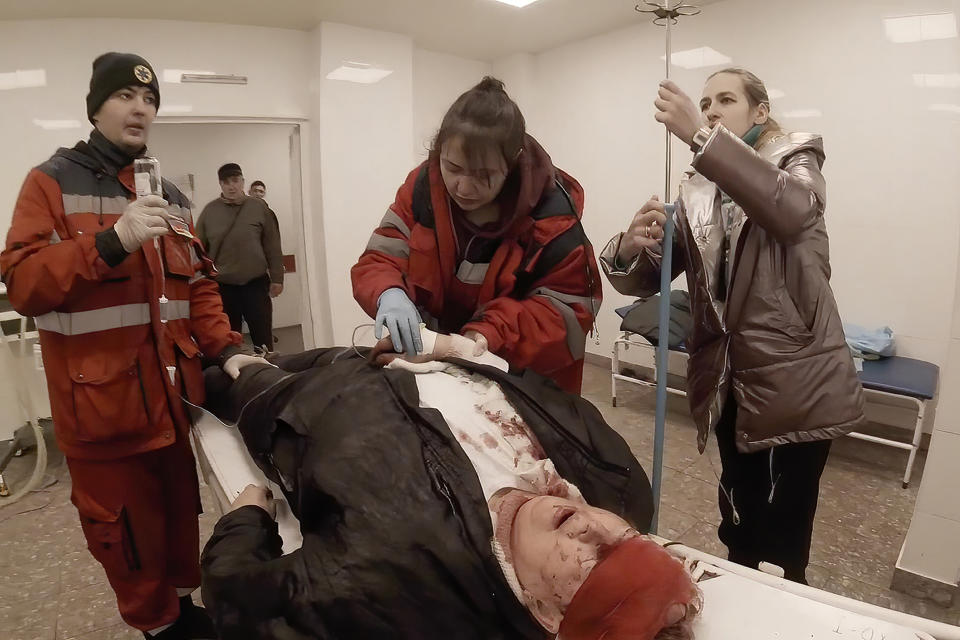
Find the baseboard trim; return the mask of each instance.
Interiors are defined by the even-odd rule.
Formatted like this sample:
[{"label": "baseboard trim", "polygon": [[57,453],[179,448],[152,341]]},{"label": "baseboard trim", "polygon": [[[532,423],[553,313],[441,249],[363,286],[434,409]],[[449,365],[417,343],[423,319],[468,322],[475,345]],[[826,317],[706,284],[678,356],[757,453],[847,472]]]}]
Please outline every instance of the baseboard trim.
[{"label": "baseboard trim", "polygon": [[610,370],[612,365],[612,359],[608,356],[586,352],[584,359],[586,363]]},{"label": "baseboard trim", "polygon": [[895,567],[894,574],[891,584],[891,589],[911,596],[931,602],[941,607],[950,608],[957,600],[957,596],[960,591],[960,586],[941,582],[931,578],[905,570],[899,567]]}]

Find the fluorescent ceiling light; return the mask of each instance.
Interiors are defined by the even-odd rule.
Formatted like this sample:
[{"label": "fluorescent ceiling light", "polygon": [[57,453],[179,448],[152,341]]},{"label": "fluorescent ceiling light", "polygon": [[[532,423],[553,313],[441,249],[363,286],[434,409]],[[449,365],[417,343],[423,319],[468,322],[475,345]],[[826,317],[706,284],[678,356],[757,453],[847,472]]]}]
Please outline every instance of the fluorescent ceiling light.
[{"label": "fluorescent ceiling light", "polygon": [[245,76],[229,74],[213,74],[204,72],[199,74],[195,73],[185,73],[181,75],[181,83],[227,84],[234,85],[246,85],[249,79]]},{"label": "fluorescent ceiling light", "polygon": [[955,88],[960,87],[960,73],[955,73],[951,74],[913,74],[914,84],[920,87],[931,88]]},{"label": "fluorescent ceiling light", "polygon": [[932,111],[936,111],[956,113],[960,114],[960,104],[933,104],[928,108]]},{"label": "fluorescent ceiling light", "polygon": [[366,84],[372,84],[380,81],[393,73],[393,70],[377,67],[366,63],[350,61],[345,61],[344,64],[338,67],[326,75],[326,79]]},{"label": "fluorescent ceiling light", "polygon": [[783,113],[783,117],[792,119],[801,118],[813,118],[820,117],[823,115],[820,109],[797,109],[799,110],[788,111]]},{"label": "fluorescent ceiling light", "polygon": [[55,120],[33,119],[33,124],[43,129],[49,130],[53,130],[76,129],[81,127],[81,123],[77,120]]},{"label": "fluorescent ceiling light", "polygon": [[531,4],[538,0],[495,0],[498,2],[512,6],[522,8]]},{"label": "fluorescent ceiling light", "polygon": [[[671,56],[671,63],[679,67],[687,69],[692,69],[729,64],[733,59],[709,47],[701,47],[699,48],[675,52]],[[667,56],[660,56],[660,60],[665,60]]]},{"label": "fluorescent ceiling light", "polygon": [[773,88],[768,90],[768,98],[771,100],[782,98],[787,94],[781,90]]},{"label": "fluorescent ceiling light", "polygon": [[36,69],[34,70],[19,70],[11,72],[0,73],[0,90],[5,90],[36,87],[41,87],[46,85],[46,75],[44,69]]},{"label": "fluorescent ceiling light", "polygon": [[163,81],[167,83],[181,83],[183,74],[194,75],[216,75],[214,71],[194,70],[172,69],[163,69]]},{"label": "fluorescent ceiling light", "polygon": [[191,113],[193,109],[192,105],[170,105],[162,104],[158,113],[161,115],[178,114]]},{"label": "fluorescent ceiling light", "polygon": [[956,38],[957,34],[956,15],[952,13],[944,13],[908,16],[884,19],[886,36],[891,42],[900,43]]}]

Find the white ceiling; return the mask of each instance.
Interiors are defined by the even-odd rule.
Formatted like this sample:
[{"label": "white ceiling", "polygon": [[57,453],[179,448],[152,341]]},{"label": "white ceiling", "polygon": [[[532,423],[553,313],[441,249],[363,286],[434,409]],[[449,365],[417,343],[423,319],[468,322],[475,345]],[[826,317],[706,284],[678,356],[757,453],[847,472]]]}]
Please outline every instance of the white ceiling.
[{"label": "white ceiling", "polygon": [[[0,4],[0,20],[63,18],[129,18],[183,20],[312,30],[320,21],[337,22],[409,35],[422,48],[488,61],[519,52],[535,53],[563,44],[649,20],[649,16],[637,14],[633,9],[638,0],[541,0],[521,9],[489,0],[150,0],[140,2],[133,0],[6,0]],[[690,0],[701,7],[721,0]]]}]

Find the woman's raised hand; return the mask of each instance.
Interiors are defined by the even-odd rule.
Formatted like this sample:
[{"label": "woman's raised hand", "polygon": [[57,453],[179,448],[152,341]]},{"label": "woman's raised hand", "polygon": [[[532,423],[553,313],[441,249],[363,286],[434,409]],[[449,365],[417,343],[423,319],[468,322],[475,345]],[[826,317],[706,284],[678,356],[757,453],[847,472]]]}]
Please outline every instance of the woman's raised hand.
[{"label": "woman's raised hand", "polygon": [[664,205],[655,194],[641,208],[635,215],[630,225],[621,240],[617,259],[622,263],[631,262],[643,249],[654,249],[658,251],[663,239],[663,226],[667,220]]}]

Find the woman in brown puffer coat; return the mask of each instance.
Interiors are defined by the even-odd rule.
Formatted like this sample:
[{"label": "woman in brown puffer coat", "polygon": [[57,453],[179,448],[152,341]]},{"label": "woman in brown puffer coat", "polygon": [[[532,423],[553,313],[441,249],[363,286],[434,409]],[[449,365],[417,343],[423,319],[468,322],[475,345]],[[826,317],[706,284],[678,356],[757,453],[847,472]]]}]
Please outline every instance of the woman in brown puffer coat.
[{"label": "woman in brown puffer coat", "polygon": [[[825,182],[820,170],[825,157],[821,137],[806,133],[784,133],[770,116],[767,91],[756,75],[742,69],[726,69],[708,78],[699,107],[670,80],[660,84],[656,118],[695,152],[692,169],[681,183],[675,216],[676,227],[673,277],[686,271],[694,325],[688,340],[688,395],[702,453],[710,430],[716,431],[722,462],[719,497],[722,520],[719,533],[732,561],[754,567],[764,560],[782,567],[787,578],[804,583],[820,481],[832,439],[852,431],[863,422],[863,395],[830,286],[829,243],[824,219]],[[612,238],[601,255],[601,264],[612,285],[621,293],[646,297],[658,292],[665,206],[654,197],[636,214],[627,231]]]}]

